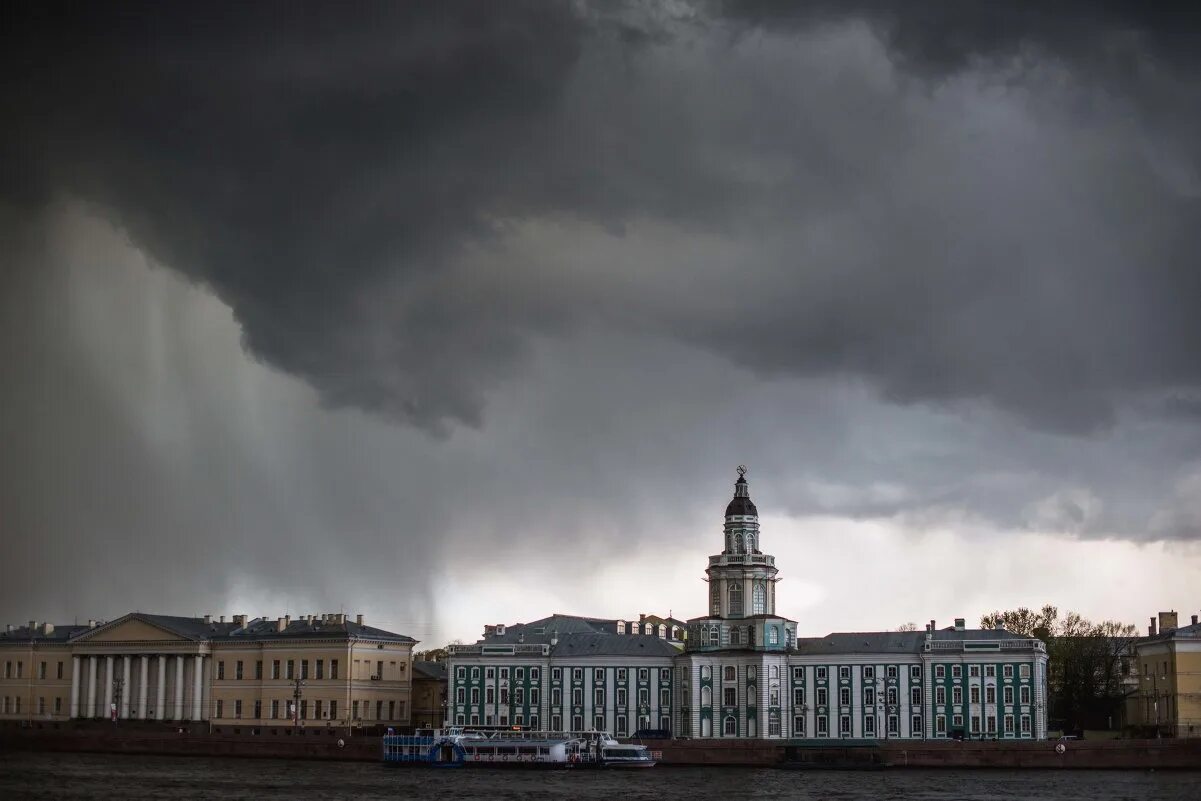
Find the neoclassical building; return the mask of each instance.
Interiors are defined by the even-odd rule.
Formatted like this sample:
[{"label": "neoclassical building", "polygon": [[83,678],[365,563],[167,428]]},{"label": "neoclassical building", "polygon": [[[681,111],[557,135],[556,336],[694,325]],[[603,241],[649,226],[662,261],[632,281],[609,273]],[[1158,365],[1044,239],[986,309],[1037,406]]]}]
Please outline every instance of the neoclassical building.
[{"label": "neoclassical building", "polygon": [[947,738],[951,737],[1046,738],[1046,651],[1043,643],[1002,630],[968,630],[961,618],[942,630],[932,621],[920,632],[852,632],[800,639],[795,621],[776,613],[776,559],[762,550],[758,515],[742,467],[724,515],[722,551],[707,560],[708,614],[687,621],[683,652],[666,640],[615,620],[555,615],[527,624],[485,626],[484,637],[475,644],[450,647],[449,724],[519,726],[577,730],[604,729],[625,737],[640,729],[664,729],[678,735],[708,738]]},{"label": "neoclassical building", "polygon": [[86,719],[192,722],[254,726],[305,726],[409,725],[413,638],[365,625],[361,615],[351,620],[344,613],[252,619],[245,615],[197,618],[131,613],[110,622],[89,621],[87,625],[59,626],[47,623],[7,628],[0,636],[0,718],[34,723]]}]

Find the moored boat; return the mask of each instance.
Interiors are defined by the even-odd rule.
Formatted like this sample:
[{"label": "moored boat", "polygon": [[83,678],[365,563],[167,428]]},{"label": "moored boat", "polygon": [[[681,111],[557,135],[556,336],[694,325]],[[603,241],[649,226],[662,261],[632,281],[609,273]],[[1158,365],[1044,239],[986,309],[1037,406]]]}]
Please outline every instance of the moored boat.
[{"label": "moored boat", "polygon": [[451,728],[446,730],[424,731],[411,735],[388,735],[383,738],[383,759],[387,764],[438,767],[540,767],[563,768],[650,767],[656,763],[646,746],[620,743],[605,732],[493,731]]}]

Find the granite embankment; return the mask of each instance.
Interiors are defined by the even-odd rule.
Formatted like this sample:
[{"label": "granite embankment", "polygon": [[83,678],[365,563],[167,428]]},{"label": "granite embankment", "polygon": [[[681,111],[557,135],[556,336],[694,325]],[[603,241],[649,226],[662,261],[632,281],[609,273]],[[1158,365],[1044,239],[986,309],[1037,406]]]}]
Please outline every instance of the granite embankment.
[{"label": "granite embankment", "polygon": [[[790,744],[756,740],[693,740],[647,741],[664,765],[785,767],[799,769],[1008,768],[1051,769],[1201,769],[1201,739],[1070,741],[1062,744],[1052,741],[985,742],[927,741],[899,741]],[[210,731],[207,726],[71,724],[58,726],[0,727],[0,749],[45,751],[308,759],[312,760],[379,761],[381,740],[376,736],[346,736],[344,732],[313,728],[295,730],[284,727],[267,729],[221,727]]]}]

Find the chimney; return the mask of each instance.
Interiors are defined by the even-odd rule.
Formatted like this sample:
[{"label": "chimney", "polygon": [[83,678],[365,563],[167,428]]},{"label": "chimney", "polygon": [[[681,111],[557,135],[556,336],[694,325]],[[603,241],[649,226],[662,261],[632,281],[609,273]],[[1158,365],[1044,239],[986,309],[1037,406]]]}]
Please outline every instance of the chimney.
[{"label": "chimney", "polygon": [[360,626],[364,625],[364,614],[356,614],[356,623]]},{"label": "chimney", "polygon": [[44,622],[42,626],[42,630],[43,634],[48,635],[53,633],[55,628],[53,624],[48,622]]},{"label": "chimney", "polygon": [[954,625],[955,631],[960,632],[965,630],[965,618],[954,618]]},{"label": "chimney", "polygon": [[524,632],[520,632],[518,638],[518,643],[524,643]]},{"label": "chimney", "polygon": [[645,621],[646,617],[646,615],[640,612],[639,617],[639,622],[641,623]]},{"label": "chimney", "polygon": [[211,624],[212,622],[212,618],[211,614],[206,614],[203,618],[203,622],[206,624]]},{"label": "chimney", "polygon": [[277,620],[277,631],[281,632],[285,630],[286,626],[285,618],[280,616]]},{"label": "chimney", "polygon": [[96,627],[98,622],[94,619],[89,619],[88,622],[88,628],[91,629]]},{"label": "chimney", "polygon": [[483,632],[484,639],[495,635],[496,629],[496,625],[486,624],[484,627],[484,634]]},{"label": "chimney", "polygon": [[935,619],[931,619],[930,622],[930,630],[932,631],[936,630],[936,623]]},{"label": "chimney", "polygon": [[219,618],[219,622],[221,623],[225,623],[226,621],[225,616],[223,613]]},{"label": "chimney", "polygon": [[1156,618],[1151,616],[1148,631],[1148,636],[1156,636]]},{"label": "chimney", "polygon": [[557,645],[558,641],[557,630],[552,630],[551,634],[550,645],[553,647]]},{"label": "chimney", "polygon": [[1175,610],[1167,612],[1160,612],[1158,616],[1159,631],[1165,634],[1178,628],[1178,616]]},{"label": "chimney", "polygon": [[33,634],[36,627],[36,621],[31,619],[28,623],[28,628],[31,634]]},{"label": "chimney", "polygon": [[1195,614],[1191,616],[1191,625],[1197,625],[1198,621],[1198,615]]}]

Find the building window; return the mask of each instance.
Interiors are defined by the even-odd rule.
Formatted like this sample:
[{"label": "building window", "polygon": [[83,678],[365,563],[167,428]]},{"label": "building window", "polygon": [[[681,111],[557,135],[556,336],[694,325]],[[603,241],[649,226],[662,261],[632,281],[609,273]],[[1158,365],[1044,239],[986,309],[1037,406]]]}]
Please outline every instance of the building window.
[{"label": "building window", "polygon": [[[628,732],[627,715],[619,715],[616,717],[617,735],[620,736],[626,736]],[[603,720],[602,724],[599,728],[603,728]]]},{"label": "building window", "polygon": [[243,680],[243,661],[237,660],[235,664],[235,680]]},{"label": "building window", "polygon": [[524,687],[517,687],[514,691],[514,703],[519,706],[524,706],[524,694],[525,690]]},{"label": "building window", "polygon": [[957,686],[952,688],[952,705],[961,705],[963,701],[962,700],[962,687]]},{"label": "building window", "polygon": [[557,687],[553,687],[551,691],[551,705],[556,707],[561,705],[561,688]]},{"label": "building window", "polygon": [[918,665],[913,665],[910,669],[910,675],[911,681],[921,681],[921,667]]},{"label": "building window", "polygon": [[936,705],[945,705],[946,701],[946,687],[940,686],[935,688],[935,701]]},{"label": "building window", "polygon": [[737,720],[732,716],[728,716],[724,719],[723,730],[723,734],[727,736],[737,736]]},{"label": "building window", "polygon": [[741,583],[735,582],[730,584],[728,592],[729,596],[729,616],[734,617],[740,617],[743,615],[742,596],[742,590]]},{"label": "building window", "polygon": [[600,683],[604,682],[605,677],[603,668],[595,668],[594,671],[594,678],[593,676],[594,683]]},{"label": "building window", "polygon": [[770,705],[774,707],[779,705],[780,693],[779,689],[773,686],[770,690]]},{"label": "building window", "polygon": [[816,691],[816,704],[821,707],[827,706],[828,702],[828,690],[824,687],[819,687]]},{"label": "building window", "polygon": [[1002,669],[1004,678],[1013,678],[1013,665],[1009,664],[1005,664]]},{"label": "building window", "polygon": [[286,660],[286,679],[290,680],[294,679],[294,660]]},{"label": "building window", "polygon": [[962,674],[962,665],[952,665],[952,678],[961,678]]},{"label": "building window", "polygon": [[995,734],[997,730],[996,727],[996,719],[995,715],[988,715],[986,718],[986,733],[991,734]]},{"label": "building window", "polygon": [[918,737],[922,736],[923,732],[922,727],[922,717],[919,715],[914,715],[911,719],[911,736]]},{"label": "building window", "polygon": [[899,733],[899,718],[895,715],[889,715],[887,721],[887,730],[890,735],[895,735]]},{"label": "building window", "polygon": [[314,700],[314,715],[315,719],[319,720],[323,719],[323,712],[324,712],[322,700]]},{"label": "building window", "polygon": [[649,679],[649,670],[646,668],[640,668],[638,675],[640,682],[647,682]]},{"label": "building window", "polygon": [[[339,678],[338,673],[338,659],[330,659],[330,667],[329,678],[332,680],[336,680]],[[331,708],[331,715],[332,713],[332,706]]]},{"label": "building window", "polygon": [[557,682],[562,680],[562,669],[557,667],[552,669],[552,680]]},{"label": "building window", "polygon": [[980,675],[980,665],[969,665],[969,678],[978,678]]},{"label": "building window", "polygon": [[[224,680],[225,674],[224,661],[218,661],[217,666],[217,680]],[[217,716],[220,717],[220,715]]]},{"label": "building window", "polygon": [[623,708],[627,706],[627,690],[623,686],[616,689],[616,705]]},{"label": "building window", "polygon": [[[506,667],[501,667],[499,670],[499,678],[503,681],[507,681],[509,678],[509,669]],[[491,670],[489,670],[489,679],[491,676]]]},{"label": "building window", "polygon": [[582,688],[576,687],[573,691],[572,697],[574,706],[583,706],[583,692]]},{"label": "building window", "polygon": [[817,735],[820,737],[828,736],[828,718],[824,715],[819,715],[816,720]]},{"label": "building window", "polygon": [[598,714],[594,716],[593,728],[597,731],[605,731],[605,719],[603,714]]},{"label": "building window", "polygon": [[778,737],[781,735],[781,722],[778,713],[773,713],[769,715],[769,736]]},{"label": "building window", "polygon": [[324,679],[324,659],[316,659],[314,669],[315,679],[320,680]]},{"label": "building window", "polygon": [[895,686],[889,686],[886,691],[887,704],[894,707],[898,702],[898,688]]},{"label": "building window", "polygon": [[[470,702],[473,706],[480,704],[480,688],[476,687],[472,687],[470,691]],[[489,688],[490,693],[492,688]]]},{"label": "building window", "polygon": [[596,688],[594,691],[594,706],[603,708],[605,700],[604,688]]},{"label": "building window", "polygon": [[980,688],[977,686],[971,686],[969,689],[969,695],[970,703],[975,704],[980,704]]},{"label": "building window", "polygon": [[875,692],[874,688],[869,686],[864,689],[864,704],[867,706],[873,706],[875,703]]},{"label": "building window", "polygon": [[463,705],[466,701],[466,692],[464,687],[460,686],[456,688],[456,704]]},{"label": "building window", "polygon": [[1007,705],[1012,705],[1014,696],[1012,686],[1005,686],[1003,689],[1003,703]]},{"label": "building window", "polygon": [[724,681],[735,681],[737,677],[736,674],[736,668],[732,666],[726,666],[724,669]]},{"label": "building window", "polygon": [[726,687],[723,691],[723,705],[727,707],[733,707],[737,705],[737,692],[735,688],[731,687]]},{"label": "building window", "polygon": [[359,711],[360,704],[360,700],[352,700],[352,714],[351,716],[352,720],[360,720],[360,709]]},{"label": "building window", "polygon": [[850,666],[839,666],[839,679],[850,679]]},{"label": "building window", "polygon": [[752,613],[757,615],[766,613],[766,594],[762,583],[754,583],[752,593]]},{"label": "building window", "polygon": [[1014,732],[1014,715],[1006,715],[1003,717],[1004,733],[1011,736]]},{"label": "building window", "polygon": [[255,680],[262,680],[263,676],[263,660],[257,660],[255,670]]},{"label": "building window", "polygon": [[920,687],[911,687],[911,706],[916,706],[921,704],[922,691]]},{"label": "building window", "polygon": [[670,682],[671,678],[671,673],[670,668],[660,668],[660,682]]},{"label": "building window", "polygon": [[886,674],[887,678],[892,679],[896,679],[898,676],[898,669],[896,665],[890,665],[886,667]]},{"label": "building window", "polygon": [[337,718],[337,700],[330,700],[329,705],[329,718],[332,720]]},{"label": "building window", "polygon": [[1029,664],[1021,664],[1019,667],[1019,677],[1023,679],[1028,679],[1031,673]]},{"label": "building window", "polygon": [[996,672],[995,668],[996,666],[992,664],[987,664],[984,669],[985,673],[984,672],[985,677],[995,678]]},{"label": "building window", "polygon": [[936,715],[936,721],[935,734],[946,734],[946,719],[945,715]]},{"label": "building window", "polygon": [[803,715],[798,715],[794,717],[793,737],[805,737],[805,719]]},{"label": "building window", "polygon": [[219,699],[216,703],[216,718],[219,719],[223,718],[223,701]]},{"label": "building window", "polygon": [[863,666],[863,679],[868,680],[874,679],[875,675],[874,666]]},{"label": "building window", "polygon": [[517,667],[514,671],[514,677],[516,681],[520,682],[524,681],[524,667]]},{"label": "building window", "polygon": [[935,665],[935,677],[939,679],[945,678],[945,665]]},{"label": "building window", "polygon": [[865,736],[875,736],[875,718],[872,714],[863,719],[863,731]]},{"label": "building window", "polygon": [[670,690],[666,688],[662,688],[660,692],[660,700],[659,704],[662,709],[670,706]]},{"label": "building window", "polygon": [[271,701],[270,714],[271,719],[277,719],[279,716],[279,705],[280,703],[278,699],[274,699]]},{"label": "building window", "polygon": [[1031,694],[1030,687],[1026,685],[1021,686],[1019,691],[1021,704],[1026,705],[1030,704],[1031,700]]},{"label": "building window", "polygon": [[624,668],[618,668],[616,674],[616,680],[619,682],[625,682],[627,679],[627,670]]},{"label": "building window", "polygon": [[792,676],[794,681],[799,682],[804,682],[804,668],[798,666],[792,668]]},{"label": "building window", "polygon": [[242,699],[235,699],[235,718],[240,719],[242,716]]},{"label": "building window", "polygon": [[971,733],[975,734],[979,734],[981,730],[980,727],[980,718],[974,714],[970,719],[971,721]]},{"label": "building window", "polygon": [[842,687],[839,691],[839,702],[841,706],[850,706],[850,689],[847,687]]},{"label": "building window", "polygon": [[996,689],[994,685],[990,685],[985,688],[985,703],[990,704],[995,704],[996,700]]},{"label": "building window", "polygon": [[711,593],[711,616],[718,617],[721,615],[721,596],[719,586],[715,584],[712,588]]},{"label": "building window", "polygon": [[47,663],[44,661],[40,661],[39,664],[38,674],[38,678],[42,680],[46,679],[47,667]]},{"label": "building window", "polygon": [[456,676],[457,680],[461,681],[465,681],[466,677],[466,668],[462,666],[458,666],[456,670]]},{"label": "building window", "polygon": [[62,710],[62,697],[55,697],[54,712],[56,715],[61,714]]},{"label": "building window", "polygon": [[804,688],[795,688],[793,692],[793,706],[798,707],[802,706],[804,703]]},{"label": "building window", "polygon": [[583,668],[574,668],[572,674],[572,678],[574,682],[582,682],[583,678]]},{"label": "building window", "polygon": [[375,712],[376,720],[380,720],[383,719],[383,700],[377,700],[376,703]]},{"label": "building window", "polygon": [[843,736],[849,736],[851,732],[851,717],[848,715],[841,715],[839,719],[839,733]]},{"label": "building window", "polygon": [[963,725],[963,716],[960,714],[956,714],[952,716],[952,726],[957,729],[962,729]]},{"label": "building window", "polygon": [[779,645],[779,638],[778,627],[773,625],[768,627],[768,645]]},{"label": "building window", "polygon": [[582,715],[573,715],[572,719],[572,723],[573,731],[583,731],[583,719]]},{"label": "building window", "polygon": [[540,669],[537,667],[531,667],[530,672],[530,681],[536,682],[540,680]]}]

